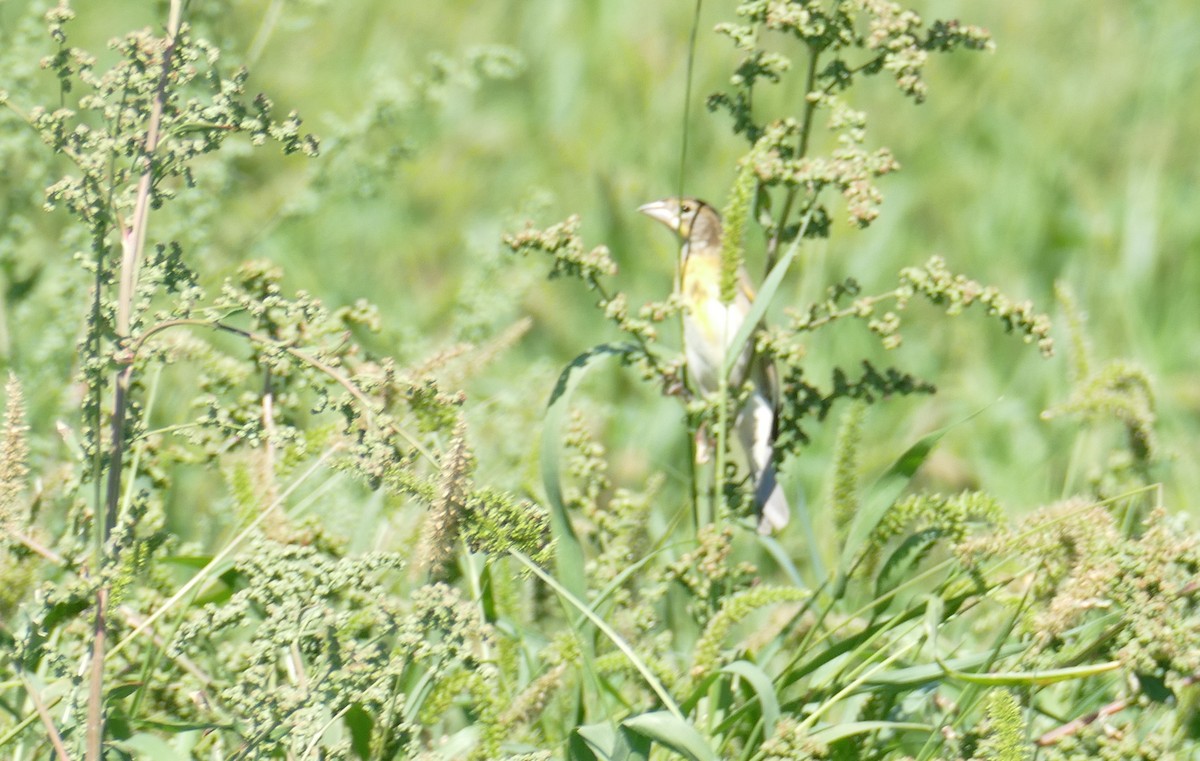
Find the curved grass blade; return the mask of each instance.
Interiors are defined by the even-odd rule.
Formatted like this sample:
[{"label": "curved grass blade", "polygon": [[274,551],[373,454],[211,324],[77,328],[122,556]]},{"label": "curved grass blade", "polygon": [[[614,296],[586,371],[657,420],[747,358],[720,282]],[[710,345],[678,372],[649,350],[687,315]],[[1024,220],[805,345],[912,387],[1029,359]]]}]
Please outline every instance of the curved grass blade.
[{"label": "curved grass blade", "polygon": [[1022,672],[995,672],[978,674],[955,670],[941,657],[937,643],[938,629],[943,619],[943,601],[939,598],[931,596],[928,601],[924,624],[934,659],[944,673],[945,677],[977,685],[988,686],[1042,686],[1058,682],[1091,677],[1117,670],[1123,665],[1118,661],[1109,661],[1097,664]]},{"label": "curved grass blade", "polygon": [[[915,666],[892,670],[884,673],[874,675],[866,681],[867,688],[883,686],[901,688],[916,687],[946,678],[947,669],[937,662]],[[958,673],[965,669],[976,668],[990,663],[997,657],[1007,657],[1027,651],[1029,646],[1019,643],[1014,643],[996,650],[990,650],[945,661],[951,672]]]},{"label": "curved grass blade", "polygon": [[823,744],[829,744],[846,738],[865,733],[888,730],[897,731],[916,731],[933,732],[935,727],[929,724],[909,722],[873,721],[860,721],[826,727],[812,732],[809,737]]},{"label": "curved grass blade", "polygon": [[586,372],[595,362],[608,358],[626,356],[632,347],[628,344],[601,344],[581,354],[565,367],[560,375],[550,398],[544,420],[541,440],[540,463],[546,497],[550,507],[552,528],[557,541],[556,552],[557,578],[578,599],[586,599],[586,580],[584,576],[584,558],[582,546],[572,527],[563,497],[560,461],[562,435],[571,396]]},{"label": "curved grass blade", "polygon": [[917,471],[949,428],[945,427],[927,434],[908,448],[875,483],[863,501],[861,510],[855,515],[848,532],[839,567],[839,589],[843,587],[846,579],[865,552],[870,537],[890,507],[905,489]]},{"label": "curved grass blade", "polygon": [[617,733],[611,761],[649,761],[650,754],[653,743],[651,738],[622,726]]},{"label": "curved grass blade", "polygon": [[632,717],[622,722],[622,727],[647,738],[693,761],[717,761],[718,757],[704,738],[694,726],[681,717],[666,711],[657,711]]},{"label": "curved grass blade", "polygon": [[740,357],[743,348],[759,325],[785,276],[790,264],[799,251],[813,214],[811,208],[802,220],[798,234],[786,251],[779,259],[763,282],[743,323],[731,342],[725,356],[722,368],[723,377],[728,378],[733,365]]},{"label": "curved grass blade", "polygon": [[516,550],[510,550],[510,554],[535,574],[565,601],[581,613],[609,639],[625,656],[659,698],[669,713],[684,722],[684,716],[675,701],[655,675],[627,642],[610,626],[592,611],[589,606],[524,554]]},{"label": "curved grass blade", "polygon": [[746,660],[738,660],[723,667],[721,671],[745,679],[757,696],[761,707],[764,737],[769,737],[773,734],[780,715],[779,699],[771,679],[759,666]]},{"label": "curved grass blade", "polygon": [[946,533],[937,527],[910,534],[888,558],[876,576],[875,597],[881,601],[876,608],[876,614],[881,614],[891,602],[890,593],[897,589],[909,572],[922,561],[940,538]]}]

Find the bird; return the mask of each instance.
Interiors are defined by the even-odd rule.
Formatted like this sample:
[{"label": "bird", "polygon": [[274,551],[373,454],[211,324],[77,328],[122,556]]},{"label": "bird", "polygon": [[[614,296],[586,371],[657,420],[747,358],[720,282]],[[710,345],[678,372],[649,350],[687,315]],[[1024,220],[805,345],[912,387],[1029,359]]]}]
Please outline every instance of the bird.
[{"label": "bird", "polygon": [[[726,353],[746,319],[756,294],[744,266],[738,272],[739,287],[728,305],[721,300],[721,259],[723,230],[720,214],[711,205],[694,197],[671,197],[642,205],[637,210],[671,229],[682,242],[677,288],[684,305],[683,340],[688,380],[697,392],[708,395],[718,390]],[[774,365],[755,355],[753,340],[747,341],[731,370],[730,387],[740,387],[749,377],[753,391],[735,415],[734,427],[753,479],[759,534],[768,535],[787,525],[790,511],[786,496],[777,479],[773,462],[778,406],[778,386]]]}]

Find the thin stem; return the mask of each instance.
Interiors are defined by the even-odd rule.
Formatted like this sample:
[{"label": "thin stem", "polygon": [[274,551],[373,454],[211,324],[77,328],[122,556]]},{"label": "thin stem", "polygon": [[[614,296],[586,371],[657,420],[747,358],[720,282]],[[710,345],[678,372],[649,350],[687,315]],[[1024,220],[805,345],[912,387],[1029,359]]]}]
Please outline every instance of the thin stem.
[{"label": "thin stem", "polygon": [[695,53],[702,6],[702,0],[696,0],[693,22],[690,34],[685,80],[684,104],[682,114],[681,146],[679,176],[676,196],[681,197],[684,195],[690,122],[689,118],[693,78]]},{"label": "thin stem", "polygon": [[252,42],[246,58],[246,66],[252,70],[259,59],[275,29],[282,12],[284,0],[272,0],[263,18]]},{"label": "thin stem", "polygon": [[814,91],[816,83],[817,69],[820,56],[820,52],[814,48],[810,48],[809,64],[806,72],[805,101],[802,126],[799,138],[797,157],[802,158],[808,154],[813,122],[817,106],[816,102],[809,97]]},{"label": "thin stem", "polygon": [[861,307],[866,306],[874,307],[875,305],[888,299],[894,299],[900,297],[900,289],[895,289],[873,296],[858,298],[854,304],[843,309],[831,311],[802,325],[793,326],[796,331],[812,332],[830,323],[843,318],[859,316],[862,312]]},{"label": "thin stem", "polygon": [[[808,152],[812,126],[817,106],[808,96],[813,92],[816,83],[818,62],[820,55],[818,50],[810,47],[810,53],[806,75],[805,100],[801,131],[798,139],[797,158],[804,158]],[[799,189],[798,184],[789,186],[781,212],[767,246],[765,269],[768,274],[776,263],[780,243],[790,217]]]},{"label": "thin stem", "polygon": [[61,735],[54,723],[48,707],[37,692],[28,678],[22,673],[20,678],[30,699],[33,703],[39,717],[42,722],[59,761],[70,761],[70,757],[67,751]]},{"label": "thin stem", "polygon": [[[682,114],[680,160],[677,193],[678,198],[684,196],[690,126],[689,116],[691,103],[695,53],[702,6],[702,0],[696,0],[692,26],[690,34],[686,68],[684,102]],[[697,482],[697,472],[696,463],[698,430],[688,430],[688,447],[690,475],[689,479],[693,514],[695,520],[697,532],[705,523],[700,492]],[[677,257],[675,279],[677,291],[681,275],[680,271],[681,263]],[[681,398],[686,402],[689,396],[684,385],[681,390]]]},{"label": "thin stem", "polygon": [[65,566],[67,563],[66,559],[48,547],[39,542],[32,537],[16,529],[9,529],[6,533],[7,537],[12,539],[23,545],[29,550],[58,566]]},{"label": "thin stem", "polygon": [[[182,17],[182,0],[171,0],[167,29],[167,40],[160,64],[161,72],[149,117],[145,142],[140,155],[145,164],[139,180],[131,228],[122,232],[122,258],[120,268],[116,320],[117,341],[126,341],[129,336],[139,263],[146,241],[154,167],[152,157],[157,148],[172,64]],[[103,754],[104,728],[103,689],[106,642],[106,619],[109,591],[103,581],[97,591],[89,685],[85,748],[87,761],[101,761]],[[115,523],[121,488],[127,403],[132,369],[131,362],[116,373],[111,425],[111,443],[103,519],[98,513],[95,520],[104,522],[98,534],[101,557]],[[98,268],[96,298],[98,308],[103,270]],[[99,356],[99,336],[97,332],[96,356]],[[98,563],[93,573],[103,573]]]},{"label": "thin stem", "polygon": [[727,449],[728,427],[728,404],[729,384],[726,374],[720,373],[718,388],[718,422],[716,434],[716,450],[714,458],[714,464],[715,470],[713,482],[713,493],[708,514],[701,516],[702,520],[701,525],[706,526],[714,522],[718,516],[718,512],[722,515],[727,512],[724,499],[725,487],[725,461]]}]

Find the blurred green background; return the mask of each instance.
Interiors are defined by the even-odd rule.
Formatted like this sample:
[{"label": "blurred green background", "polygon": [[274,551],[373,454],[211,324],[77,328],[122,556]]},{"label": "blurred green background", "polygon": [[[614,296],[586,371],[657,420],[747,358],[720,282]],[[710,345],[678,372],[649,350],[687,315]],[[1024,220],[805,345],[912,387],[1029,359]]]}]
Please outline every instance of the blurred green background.
[{"label": "blurred green background", "polygon": [[[684,100],[694,2],[524,0],[511,2],[191,2],[188,13],[224,49],[224,66],[249,65],[251,90],[269,93],[281,109],[296,109],[324,143],[320,159],[281,158],[265,151],[237,158],[216,185],[201,186],[160,232],[178,231],[208,282],[216,282],[247,258],[267,258],[285,267],[289,287],[313,291],[333,307],[365,298],[379,305],[386,325],[373,347],[414,363],[459,340],[486,341],[527,314],[534,319],[528,334],[492,364],[464,376],[480,472],[508,487],[534,486],[540,413],[560,369],[574,356],[615,335],[592,308],[593,296],[572,282],[544,282],[545,261],[511,259],[500,237],[531,219],[546,225],[578,212],[588,243],[609,245],[621,269],[615,283],[636,305],[669,293],[676,247],[665,232],[635,212],[637,205],[677,191],[685,117],[690,131],[683,169],[686,191],[721,205],[745,145],[724,116],[706,112],[704,97],[725,87],[739,56],[713,24],[734,20],[734,2],[704,1],[696,40],[691,103]],[[927,20],[956,17],[991,30],[997,51],[935,57],[927,68],[929,101],[914,107],[882,76],[847,95],[869,118],[868,147],[890,146],[904,170],[883,180],[883,216],[864,232],[839,219],[829,241],[806,248],[778,303],[801,306],[847,275],[859,279],[867,293],[889,289],[899,269],[941,254],[952,268],[1053,312],[1053,283],[1068,282],[1084,305],[1098,358],[1127,357],[1145,366],[1156,380],[1164,445],[1173,457],[1162,473],[1170,505],[1200,491],[1195,444],[1200,426],[1200,186],[1200,8],[1193,0],[970,3],[946,0],[914,4]],[[940,387],[937,397],[895,400],[873,409],[867,420],[866,465],[877,471],[926,431],[957,422],[927,469],[934,488],[983,487],[1018,513],[1073,491],[1120,433],[1114,424],[1080,437],[1070,423],[1039,420],[1040,411],[1068,394],[1065,339],[1051,362],[972,312],[948,321],[932,309],[915,308],[900,349],[886,353],[856,324],[817,334],[808,349],[813,378],[864,357],[927,377]],[[7,280],[5,363],[33,387],[35,429],[72,414],[70,339],[47,340],[65,317],[50,302],[83,311],[86,287],[62,248],[46,243],[63,213],[12,232],[21,204],[37,205],[45,155],[10,169],[4,276]],[[615,368],[588,380],[589,412],[609,444],[618,483],[638,485],[657,469],[678,480],[686,469],[685,433],[679,406]],[[81,3],[71,42],[95,51],[127,29],[163,24],[164,4],[127,1]],[[808,455],[784,469],[792,488],[823,504],[834,420],[815,433]],[[31,5],[0,3],[0,36],[17,35]],[[786,80],[774,102],[799,110],[800,83]],[[51,75],[33,73],[47,98],[55,97]],[[35,270],[44,274],[20,293],[13,285]],[[8,117],[0,125],[7,137],[23,128]]]}]

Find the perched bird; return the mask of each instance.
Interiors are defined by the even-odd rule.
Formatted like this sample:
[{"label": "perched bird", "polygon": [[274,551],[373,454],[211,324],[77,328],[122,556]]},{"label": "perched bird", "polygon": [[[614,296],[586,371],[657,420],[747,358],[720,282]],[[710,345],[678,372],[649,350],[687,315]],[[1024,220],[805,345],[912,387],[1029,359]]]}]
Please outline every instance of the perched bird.
[{"label": "perched bird", "polygon": [[[642,205],[638,210],[673,230],[682,241],[679,289],[685,308],[683,319],[685,353],[688,377],[697,391],[706,394],[717,391],[726,353],[749,313],[755,294],[744,267],[738,273],[740,287],[731,303],[723,303],[720,292],[721,274],[722,224],[718,212],[705,202],[692,198],[669,198]],[[774,368],[768,363],[755,360],[752,339],[742,350],[731,371],[730,387],[738,387],[750,378],[754,391],[735,416],[734,426],[754,481],[759,533],[768,534],[785,527],[789,518],[788,502],[778,482],[772,461],[778,391]]]}]

